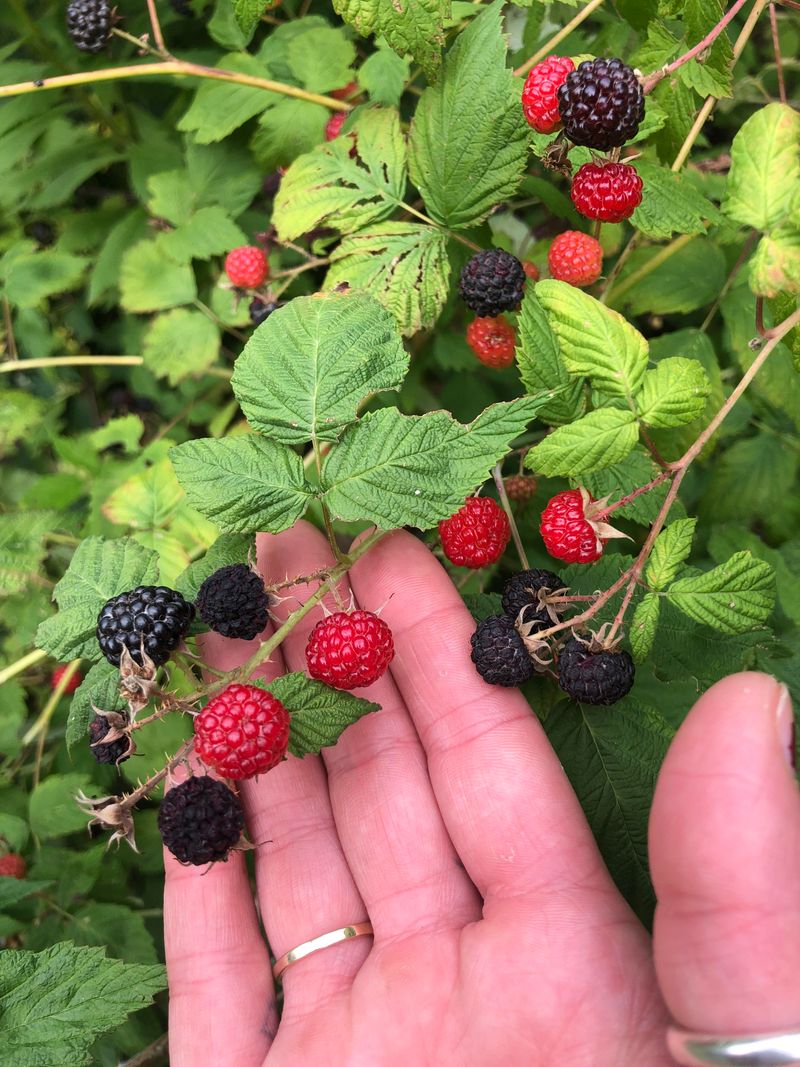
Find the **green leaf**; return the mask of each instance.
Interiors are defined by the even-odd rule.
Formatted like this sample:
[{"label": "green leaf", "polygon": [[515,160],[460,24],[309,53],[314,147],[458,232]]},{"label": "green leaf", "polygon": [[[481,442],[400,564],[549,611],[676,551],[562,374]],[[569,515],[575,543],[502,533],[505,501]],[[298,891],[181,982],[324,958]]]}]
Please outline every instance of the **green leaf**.
[{"label": "green leaf", "polygon": [[206,260],[216,255],[222,255],[232,248],[247,244],[247,239],[244,233],[231,219],[222,207],[217,205],[202,207],[185,222],[172,231],[158,235],[158,243],[175,262],[185,263],[194,258]]},{"label": "green leaf", "polygon": [[184,496],[169,459],[165,458],[123,482],[108,498],[102,507],[102,511],[113,523],[138,529],[152,529],[165,525],[172,516]]},{"label": "green leaf", "polygon": [[286,60],[294,75],[304,87],[315,92],[326,93],[343,87],[351,81],[353,73],[350,69],[356,58],[356,48],[343,29],[323,25],[310,28],[307,32],[298,34],[288,41],[286,47]]},{"label": "green leaf", "polygon": [[475,620],[479,622],[490,616],[502,613],[502,599],[499,593],[463,593],[462,599]]},{"label": "green leaf", "polygon": [[[229,134],[279,100],[280,96],[268,90],[229,82],[207,80],[200,85],[190,106],[177,124],[178,130],[191,134],[196,142],[204,145],[224,140]],[[261,78],[270,78],[270,72],[264,64],[254,56],[243,53],[233,53],[222,56],[217,65],[219,68]]]},{"label": "green leaf", "polygon": [[12,595],[23,591],[37,575],[46,553],[44,536],[59,526],[58,514],[53,511],[17,511],[0,514],[0,596]]},{"label": "green leaf", "polygon": [[403,222],[380,223],[344,239],[331,256],[331,265],[325,280],[325,288],[330,290],[343,283],[368,292],[393,314],[403,334],[409,335],[434,326],[448,294],[450,274],[446,235],[435,227]]},{"label": "green leaf", "polygon": [[192,302],[197,294],[195,279],[192,269],[188,264],[177,262],[169,256],[163,245],[159,241],[145,240],[133,246],[123,258],[120,273],[121,303],[126,310],[133,312],[157,311]]},{"label": "green leaf", "polygon": [[355,419],[361,403],[372,394],[401,386],[409,363],[392,316],[372,297],[361,292],[297,298],[271,315],[267,321],[255,331],[235,365],[232,388],[250,425],[287,444],[296,444],[313,439],[335,441],[344,427]]},{"label": "green leaf", "polygon": [[799,458],[796,451],[787,449],[781,439],[770,434],[735,441],[714,465],[709,484],[701,505],[701,517],[714,521],[761,519],[781,509],[795,493]]},{"label": "green leaf", "polygon": [[171,385],[175,385],[188,377],[200,375],[216,361],[220,346],[220,335],[218,327],[204,314],[198,311],[179,308],[154,317],[143,340],[142,353],[145,365],[158,377],[167,379]]},{"label": "green leaf", "polygon": [[301,155],[310,151],[320,142],[330,113],[325,107],[300,99],[284,98],[259,118],[259,128],[252,138],[251,147],[258,162],[265,168],[286,167]]},{"label": "green leaf", "polygon": [[290,527],[302,516],[310,500],[311,488],[305,481],[301,458],[287,447],[254,435],[194,440],[171,449],[170,453],[177,475],[190,503],[201,513],[213,521],[224,531],[239,533],[258,531],[277,533]]},{"label": "green leaf", "polygon": [[369,96],[372,102],[392,106],[398,106],[409,74],[409,64],[407,59],[398,55],[382,45],[360,65],[357,76],[358,84]]},{"label": "green leaf", "polygon": [[774,298],[781,293],[800,293],[800,231],[779,230],[762,237],[750,264],[750,287],[758,295]]},{"label": "green leaf", "polygon": [[700,416],[705,409],[707,399],[711,392],[711,382],[699,361],[682,357],[669,357],[660,361],[654,369],[647,372],[644,378],[641,392],[637,399],[637,406],[640,418],[647,425],[658,428],[667,428],[688,424]]},{"label": "green leaf", "polygon": [[675,173],[669,169],[641,159],[636,164],[636,168],[644,183],[642,202],[631,217],[632,224],[645,235],[656,240],[669,238],[675,233],[687,234],[704,233],[706,229],[706,221],[717,222],[721,217],[717,208],[683,175]]},{"label": "green leaf", "polygon": [[773,610],[775,599],[775,576],[772,567],[765,562],[754,558],[749,552],[737,552],[725,563],[695,577],[683,578],[673,583],[666,592],[670,602],[695,621],[729,634],[744,633],[765,621]]},{"label": "green leaf", "polygon": [[[693,88],[702,96],[728,97],[732,95],[732,70],[733,54],[732,45],[727,32],[722,32],[700,59],[693,59],[679,68],[678,75],[685,83]],[[691,47],[706,36],[717,24],[723,16],[725,5],[719,0],[685,0],[683,14],[687,46]]]},{"label": "green leaf", "polygon": [[458,424],[446,411],[436,411],[420,416],[406,416],[391,407],[372,412],[345,431],[339,443],[329,454],[324,463],[322,477],[326,501],[334,515],[346,520],[367,520],[388,529],[410,524],[424,530],[456,512],[470,492],[487,477],[489,469],[504,456],[512,440],[521,434],[550,395],[491,405],[469,425]]},{"label": "green leaf", "polygon": [[45,417],[47,406],[42,398],[28,394],[19,389],[0,389],[0,457],[4,457],[12,446],[35,429]]},{"label": "green leaf", "polygon": [[78,286],[88,263],[86,258],[47,248],[29,255],[23,255],[15,258],[6,277],[5,294],[12,305],[23,308],[34,308],[48,297]]},{"label": "green leaf", "polygon": [[[3,711],[0,715],[0,750],[6,758],[15,756],[21,749],[20,733],[27,714],[25,691],[17,681],[13,679],[0,686],[0,707]],[[6,835],[0,820],[0,838]]]},{"label": "green leaf", "polygon": [[393,109],[358,109],[346,123],[343,133],[332,142],[319,145],[312,151],[296,159],[284,176],[275,199],[272,220],[282,240],[292,239],[323,225],[344,234],[351,233],[388,216],[403,199],[406,185],[406,149],[397,112]]},{"label": "green leaf", "polygon": [[[21,880],[3,875],[0,879],[0,912],[4,912],[9,908],[33,894],[38,893],[53,883],[46,881],[36,881]],[[0,1021],[0,1033],[2,1024]]]},{"label": "green leaf", "polygon": [[792,198],[800,182],[800,114],[786,104],[770,103],[749,117],[734,137],[731,150],[731,166],[728,177],[727,198],[722,207],[730,217],[743,224],[765,231],[779,223],[789,210]]},{"label": "green leaf", "polygon": [[661,532],[656,541],[645,571],[645,580],[650,587],[657,591],[665,589],[676,577],[682,565],[689,556],[697,520],[693,518],[675,520]]},{"label": "green leaf", "polygon": [[[668,314],[691,311],[711,303],[721,291],[728,273],[724,254],[717,244],[704,237],[695,237],[683,246],[675,245],[671,255],[654,268],[649,267],[649,261],[662,253],[664,249],[648,248],[632,255],[629,267],[611,293],[610,299],[612,304],[624,303],[632,315],[649,314]],[[641,269],[643,277],[637,276]]]},{"label": "green leaf", "polygon": [[181,168],[153,173],[147,180],[148,195],[147,206],[152,216],[178,226],[188,221],[192,215],[193,207],[191,197],[187,197],[187,171]]},{"label": "green leaf", "polygon": [[249,38],[257,27],[264,12],[272,5],[266,0],[231,0],[235,17],[244,34]]},{"label": "green leaf", "polygon": [[629,454],[638,441],[639,429],[634,412],[612,408],[602,408],[590,412],[571,424],[562,426],[556,429],[528,452],[525,461],[526,467],[544,476],[572,476],[613,465]]},{"label": "green leaf", "polygon": [[527,162],[528,129],[519,104],[519,85],[506,65],[506,45],[501,33],[501,2],[495,2],[469,24],[448,53],[439,83],[426,89],[420,98],[411,127],[409,146],[411,177],[424,198],[429,214],[437,221],[452,229],[469,228],[484,219],[498,202],[513,197],[523,177]]},{"label": "green leaf", "polygon": [[66,737],[68,748],[86,744],[89,725],[95,713],[94,707],[106,711],[120,711],[126,706],[119,695],[119,671],[106,660],[102,659],[91,667],[72,699],[67,722]]},{"label": "green leaf", "polygon": [[629,630],[629,638],[634,658],[638,664],[644,662],[652,649],[655,639],[660,613],[660,600],[654,593],[647,593],[637,606],[632,618]]},{"label": "green leaf", "polygon": [[545,280],[536,285],[536,294],[547,314],[551,327],[559,342],[563,362],[570,374],[588,376],[595,386],[608,395],[632,398],[641,386],[648,362],[648,342],[621,314],[606,307],[593,297],[566,283],[553,280]]},{"label": "green leaf", "polygon": [[264,686],[288,709],[290,716],[289,753],[301,758],[309,754],[319,754],[321,749],[335,744],[344,730],[365,715],[380,710],[380,705],[348,693],[331,688],[323,683],[309,678],[303,672],[294,672],[280,677]]},{"label": "green leaf", "polygon": [[549,389],[561,390],[557,396],[540,410],[538,418],[551,425],[560,425],[572,422],[583,414],[586,406],[584,383],[569,374],[562,359],[558,342],[533,287],[529,286],[523,301],[517,325],[519,342],[516,357],[521,379],[527,392],[534,395]]},{"label": "green leaf", "polygon": [[363,37],[372,34],[383,37],[400,57],[410,53],[429,78],[435,78],[441,59],[440,51],[444,40],[443,26],[450,13],[450,0],[359,0],[334,0],[334,10]]},{"label": "green leaf", "polygon": [[91,1063],[90,1048],[97,1035],[121,1026],[128,1014],[151,1003],[154,996],[166,986],[164,968],[157,965],[127,964],[107,958],[102,948],[80,948],[63,941],[37,953],[21,950],[0,952],[0,1000],[4,1008],[0,1020],[0,1063],[15,1067],[78,1067]]},{"label": "green leaf", "polygon": [[92,786],[90,778],[84,774],[51,774],[34,789],[29,800],[29,819],[32,832],[44,840],[72,833],[86,828],[87,816],[79,807],[75,800],[76,795],[81,792],[91,792]]},{"label": "green leaf", "polygon": [[210,547],[203,557],[191,563],[176,581],[175,587],[188,601],[194,601],[201,585],[209,576],[222,567],[239,563],[247,563],[254,552],[254,540],[251,534],[222,534]]}]

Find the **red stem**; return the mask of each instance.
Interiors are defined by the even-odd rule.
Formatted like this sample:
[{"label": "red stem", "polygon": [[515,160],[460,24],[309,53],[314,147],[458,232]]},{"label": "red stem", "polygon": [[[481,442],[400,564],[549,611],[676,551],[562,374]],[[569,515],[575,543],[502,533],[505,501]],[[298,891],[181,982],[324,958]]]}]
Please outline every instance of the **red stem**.
[{"label": "red stem", "polygon": [[700,42],[687,52],[672,62],[647,77],[643,83],[643,90],[646,95],[663,79],[673,73],[683,65],[698,56],[710,46],[723,31],[748,0],[735,0],[735,2],[722,18],[714,27]]}]

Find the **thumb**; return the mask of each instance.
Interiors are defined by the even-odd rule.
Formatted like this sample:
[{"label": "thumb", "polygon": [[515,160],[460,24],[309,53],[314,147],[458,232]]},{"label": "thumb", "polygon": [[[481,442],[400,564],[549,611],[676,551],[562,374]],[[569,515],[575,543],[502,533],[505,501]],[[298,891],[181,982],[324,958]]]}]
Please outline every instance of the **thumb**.
[{"label": "thumb", "polygon": [[774,679],[759,673],[744,673],[725,678],[701,697],[678,732],[659,776],[650,822],[651,865],[658,901],[654,932],[654,953],[658,979],[667,1005],[678,1023],[693,1030],[735,1034],[800,1027],[800,983],[797,966],[800,950],[800,802],[792,765],[794,719],[788,690]]}]

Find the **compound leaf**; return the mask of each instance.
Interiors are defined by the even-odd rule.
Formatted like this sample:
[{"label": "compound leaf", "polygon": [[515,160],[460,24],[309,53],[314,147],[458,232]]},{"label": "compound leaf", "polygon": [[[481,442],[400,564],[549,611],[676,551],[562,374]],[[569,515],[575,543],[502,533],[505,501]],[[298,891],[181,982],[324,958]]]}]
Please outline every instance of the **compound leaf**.
[{"label": "compound leaf", "polygon": [[690,423],[700,416],[705,409],[707,399],[711,392],[711,383],[702,365],[696,360],[680,357],[667,357],[659,362],[655,369],[646,372],[641,391],[636,400],[640,417],[645,424],[658,428],[666,428],[684,425]]},{"label": "compound leaf", "polygon": [[544,476],[571,476],[613,465],[629,454],[638,442],[639,430],[635,416],[631,411],[612,408],[602,408],[590,412],[574,422],[557,428],[529,451],[526,457],[526,466]]},{"label": "compound leaf", "polygon": [[736,553],[725,563],[699,575],[680,579],[672,584],[667,591],[667,598],[678,608],[692,619],[722,632],[732,634],[745,633],[766,620],[772,611],[776,595],[774,570],[769,564],[752,556],[748,550]]}]

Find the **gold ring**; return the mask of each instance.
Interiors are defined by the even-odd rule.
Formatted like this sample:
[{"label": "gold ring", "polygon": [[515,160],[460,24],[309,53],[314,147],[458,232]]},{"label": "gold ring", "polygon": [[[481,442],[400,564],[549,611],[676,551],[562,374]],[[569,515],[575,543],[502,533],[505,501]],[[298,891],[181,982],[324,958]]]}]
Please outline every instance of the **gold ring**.
[{"label": "gold ring", "polygon": [[303,958],[309,955],[338,943],[363,936],[373,935],[373,928],[371,922],[367,921],[346,926],[312,939],[301,944],[280,957],[273,966],[273,976],[277,981],[289,967]]}]

